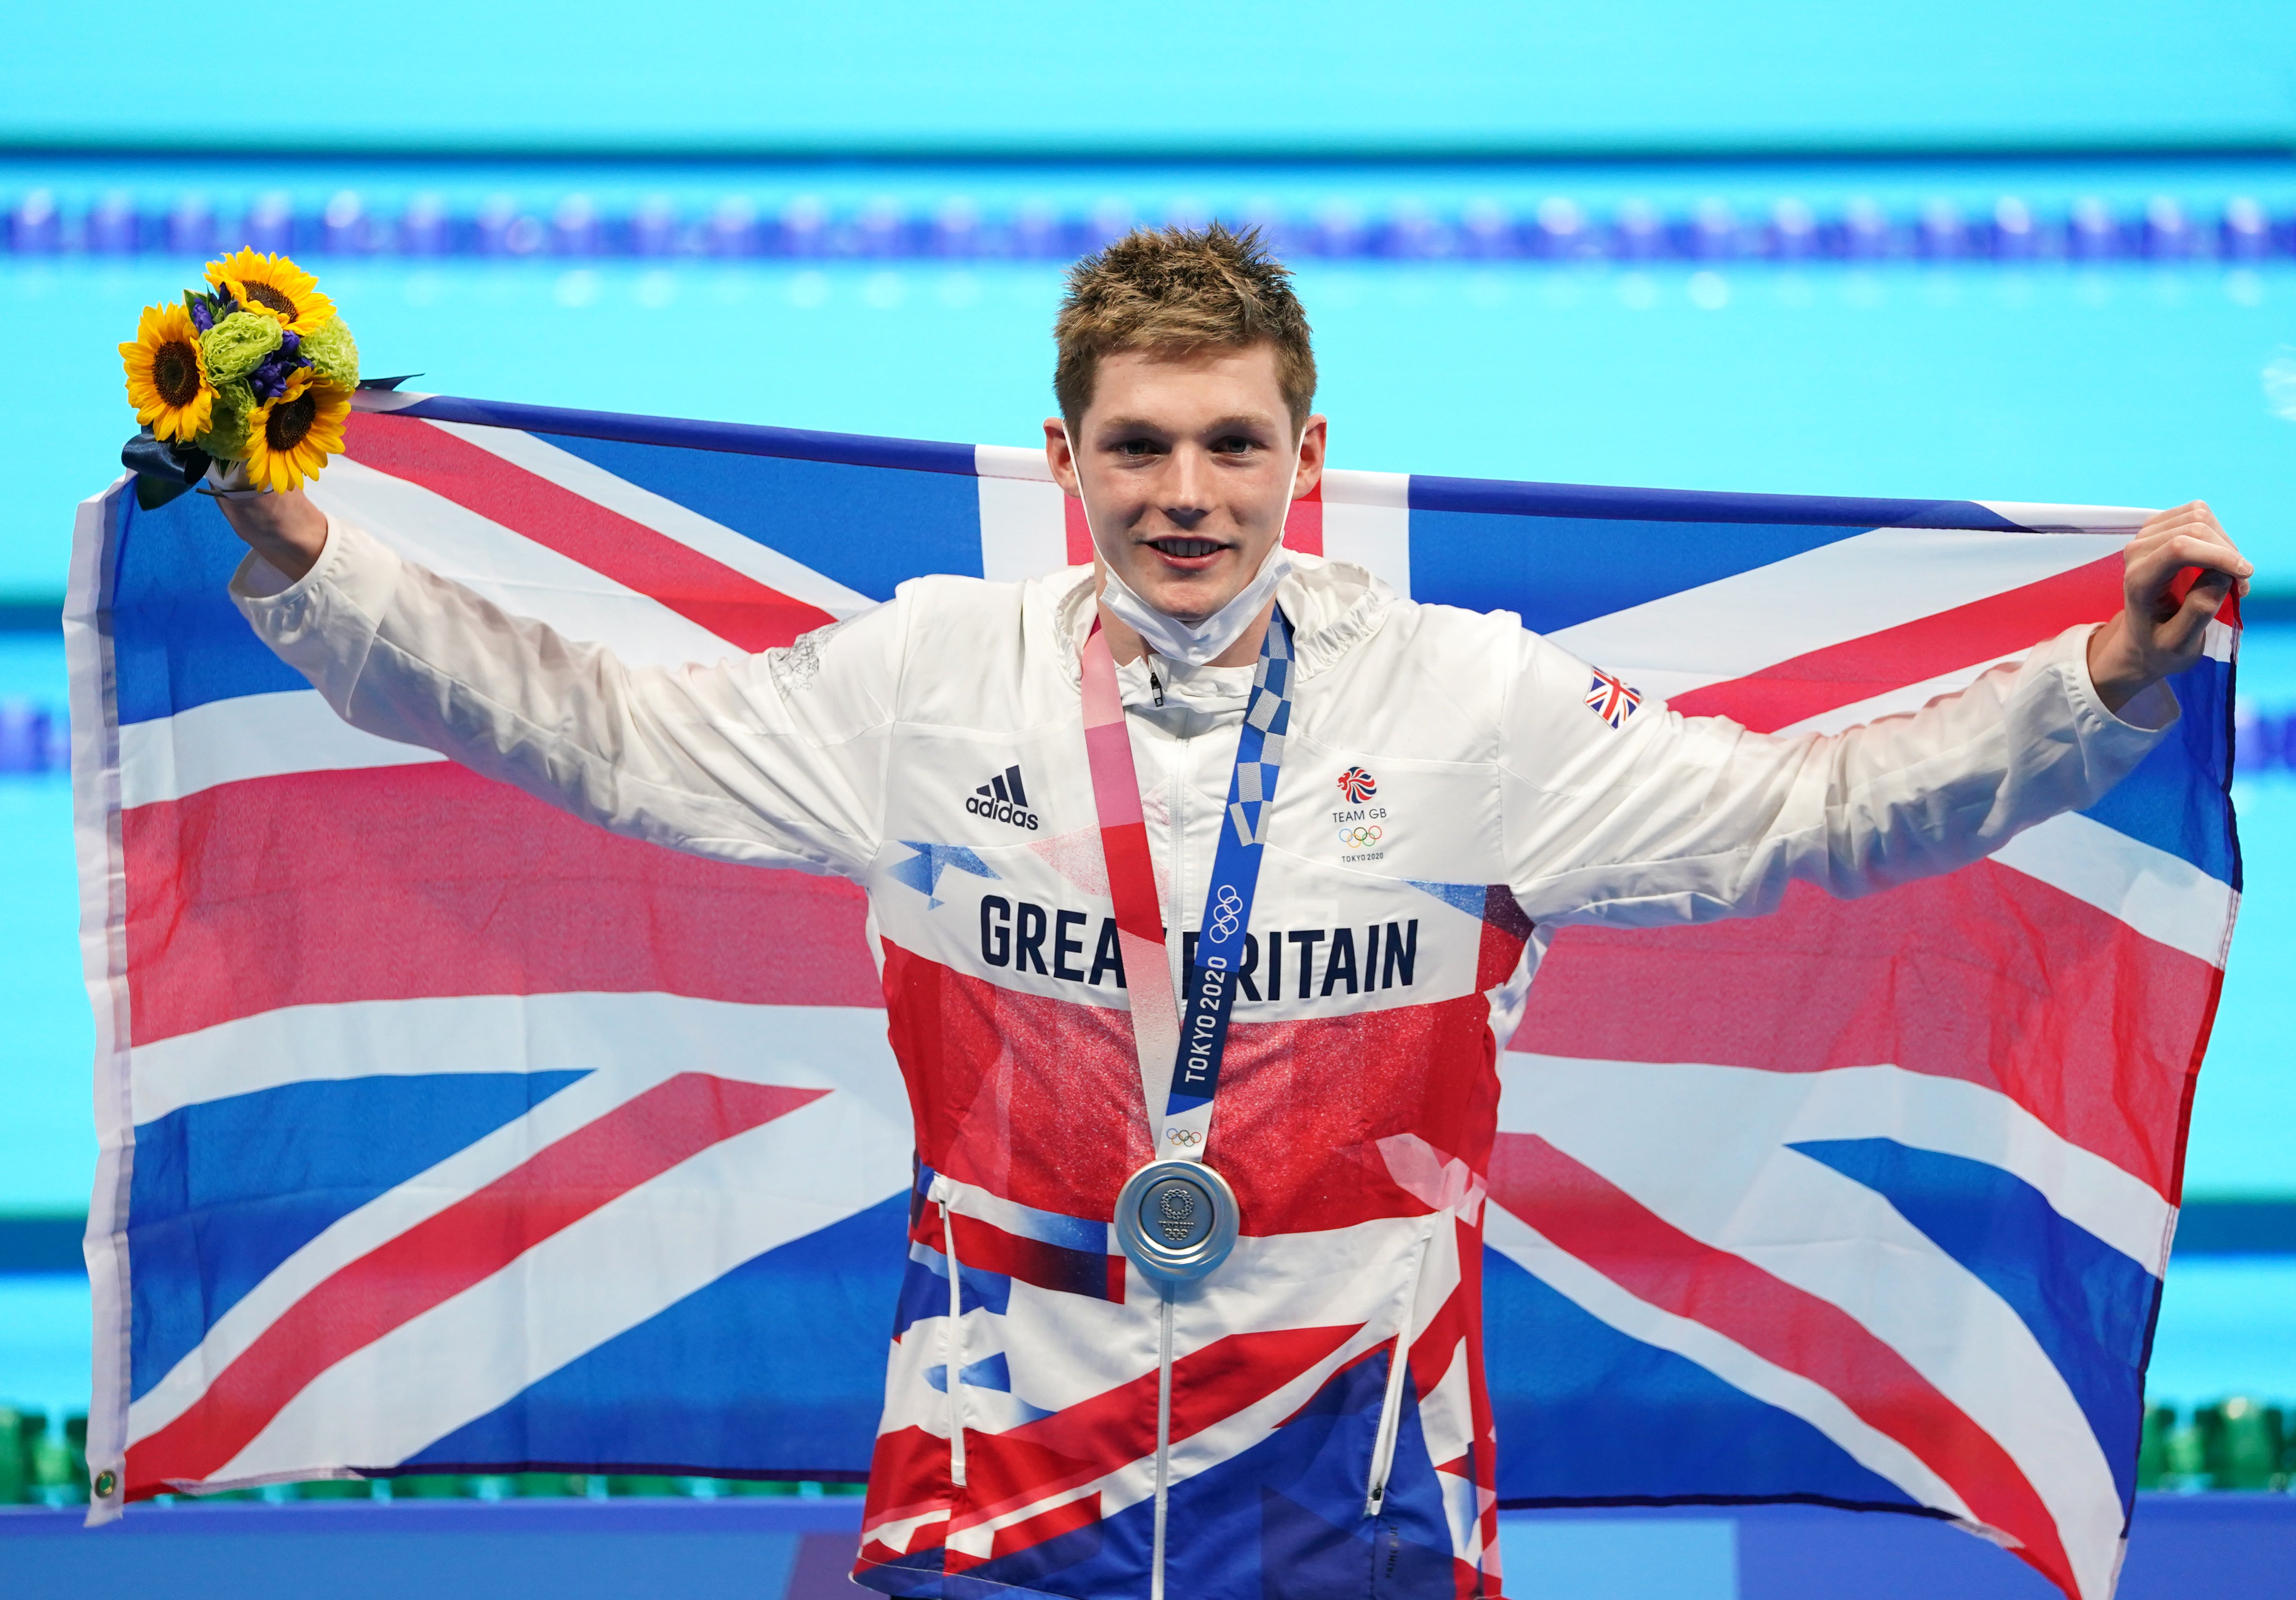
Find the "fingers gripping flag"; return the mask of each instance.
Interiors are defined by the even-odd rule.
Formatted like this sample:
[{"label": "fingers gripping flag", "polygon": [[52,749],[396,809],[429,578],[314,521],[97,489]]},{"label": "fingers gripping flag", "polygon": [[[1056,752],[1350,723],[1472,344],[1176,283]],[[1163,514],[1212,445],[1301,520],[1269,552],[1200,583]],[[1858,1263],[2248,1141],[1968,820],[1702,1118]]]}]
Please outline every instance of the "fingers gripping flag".
[{"label": "fingers gripping flag", "polygon": [[[128,1497],[332,1473],[560,1468],[853,1479],[869,1465],[888,1334],[900,1305],[916,1172],[857,890],[837,882],[712,863],[604,835],[420,751],[351,730],[254,640],[224,595],[242,548],[201,496],[144,513],[119,485],[81,507],[68,621],[88,974],[97,1002],[103,1161],[91,1222],[99,1377],[88,1453]],[[1456,1177],[1487,1200],[1482,1274],[1502,1505],[1785,1498],[1948,1516],[1988,1534],[2082,1600],[2109,1593],[2132,1496],[2144,1360],[2176,1213],[2185,1118],[2237,902],[2238,858],[2226,791],[2235,620],[2176,688],[2181,726],[2104,803],[2040,826],[1964,872],[1849,902],[1797,887],[1772,917],[1650,932],[1558,935],[1501,1066],[1500,1133],[1487,1171]],[[1292,521],[1294,546],[1361,563],[1414,599],[1511,611],[1591,662],[1587,706],[1615,728],[1659,701],[1768,732],[1826,732],[1911,709],[2118,602],[2119,547],[2141,514],[2108,509],[1658,493],[1332,472]],[[816,632],[924,572],[1030,577],[1075,555],[1064,501],[1037,454],[394,396],[358,416],[316,495],[406,554],[630,661],[673,663],[766,649],[798,681],[819,669]],[[1014,1268],[1121,1298],[1095,1221],[1043,1215],[996,1235]],[[920,888],[985,866],[917,844]],[[1573,558],[1591,535],[1628,550],[1592,576]],[[1027,806],[1017,768],[981,803]],[[1361,805],[1378,785],[1355,768],[1341,796]]]}]

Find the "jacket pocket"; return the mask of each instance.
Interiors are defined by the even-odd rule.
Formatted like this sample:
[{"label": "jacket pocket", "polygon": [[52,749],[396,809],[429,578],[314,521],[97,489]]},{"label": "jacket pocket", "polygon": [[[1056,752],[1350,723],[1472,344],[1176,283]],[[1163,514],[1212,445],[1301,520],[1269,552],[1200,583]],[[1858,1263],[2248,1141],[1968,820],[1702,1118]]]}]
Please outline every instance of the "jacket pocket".
[{"label": "jacket pocket", "polygon": [[1401,1302],[1382,1407],[1375,1436],[1366,1487],[1365,1516],[1377,1516],[1382,1507],[1393,1462],[1405,1384],[1408,1375],[1408,1356],[1414,1332],[1414,1319],[1420,1283],[1433,1235],[1432,1227],[1423,1229],[1413,1245],[1409,1269]]}]

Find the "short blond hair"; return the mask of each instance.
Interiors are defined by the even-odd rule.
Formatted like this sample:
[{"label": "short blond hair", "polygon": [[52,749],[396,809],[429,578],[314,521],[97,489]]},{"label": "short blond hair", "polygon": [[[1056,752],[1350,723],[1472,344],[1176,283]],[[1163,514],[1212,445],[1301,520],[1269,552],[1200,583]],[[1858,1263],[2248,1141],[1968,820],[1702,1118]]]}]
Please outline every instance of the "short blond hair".
[{"label": "short blond hair", "polygon": [[1054,328],[1058,351],[1054,389],[1062,416],[1073,423],[1091,404],[1098,360],[1106,354],[1132,349],[1196,350],[1272,343],[1276,357],[1279,385],[1295,431],[1303,426],[1312,406],[1317,381],[1309,324],[1290,282],[1292,272],[1267,253],[1258,228],[1235,231],[1216,222],[1204,228],[1138,229],[1078,262],[1070,270]]}]

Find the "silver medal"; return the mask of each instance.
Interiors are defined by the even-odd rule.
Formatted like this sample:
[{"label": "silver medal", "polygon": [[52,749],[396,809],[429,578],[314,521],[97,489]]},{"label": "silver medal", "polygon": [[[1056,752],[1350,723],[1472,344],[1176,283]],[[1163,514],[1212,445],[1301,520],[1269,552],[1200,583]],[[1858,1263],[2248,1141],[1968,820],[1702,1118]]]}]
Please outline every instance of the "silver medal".
[{"label": "silver medal", "polygon": [[1237,1238],[1238,1208],[1232,1189],[1217,1171],[1199,1161],[1167,1159],[1150,1162],[1130,1176],[1119,1196],[1115,1217],[1119,1243],[1126,1255],[1149,1280],[1167,1288],[1201,1278],[1213,1271],[1230,1252]]}]

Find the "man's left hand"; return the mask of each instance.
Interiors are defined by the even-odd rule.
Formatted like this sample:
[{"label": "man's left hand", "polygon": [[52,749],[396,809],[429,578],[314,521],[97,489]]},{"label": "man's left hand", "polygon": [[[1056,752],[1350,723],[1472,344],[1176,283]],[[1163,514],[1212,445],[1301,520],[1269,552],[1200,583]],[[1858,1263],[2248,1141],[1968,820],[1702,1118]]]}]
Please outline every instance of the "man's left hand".
[{"label": "man's left hand", "polygon": [[[2232,594],[2246,595],[2253,566],[2238,552],[2205,502],[2194,501],[2150,517],[2124,551],[2124,610],[2091,636],[2087,657],[2091,679],[2107,709],[2116,712],[2153,683],[2190,668],[2203,653],[2207,626]],[[2199,573],[2180,600],[2172,593],[2180,576],[2197,568]]]}]

